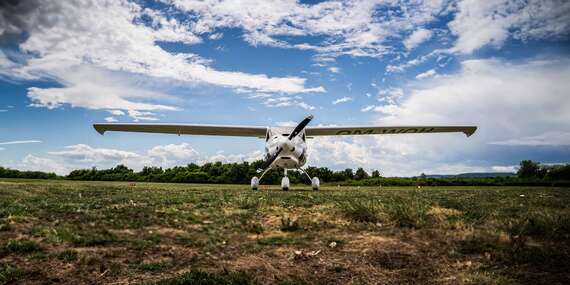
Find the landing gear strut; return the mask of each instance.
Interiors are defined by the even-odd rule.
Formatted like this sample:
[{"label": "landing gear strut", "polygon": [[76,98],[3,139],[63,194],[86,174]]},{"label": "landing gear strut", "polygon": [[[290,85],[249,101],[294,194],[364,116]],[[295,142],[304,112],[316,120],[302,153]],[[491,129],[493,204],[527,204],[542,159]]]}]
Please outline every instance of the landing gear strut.
[{"label": "landing gear strut", "polygon": [[297,168],[297,170],[301,172],[307,176],[311,182],[312,188],[314,191],[318,191],[320,187],[320,181],[318,177],[310,177],[307,172],[300,168]]},{"label": "landing gear strut", "polygon": [[259,182],[263,177],[271,168],[270,167],[264,170],[259,169],[257,172],[262,172],[261,176],[259,178],[256,176],[252,177],[251,182],[251,188],[253,191],[257,191],[259,186]]},{"label": "landing gear strut", "polygon": [[[311,178],[303,169],[299,168],[296,169],[301,172],[306,176],[308,177],[311,182],[312,189],[315,191],[318,191],[320,187],[320,181],[318,177],[313,177]],[[259,183],[260,181],[263,177],[271,168],[267,168],[269,169],[264,170],[259,178],[255,175],[251,180],[251,188],[254,192],[255,191],[259,189]],[[284,169],[284,176],[281,181],[281,187],[283,191],[288,191],[290,188],[290,180],[287,175],[287,169]],[[257,171],[261,173],[261,170]]]}]

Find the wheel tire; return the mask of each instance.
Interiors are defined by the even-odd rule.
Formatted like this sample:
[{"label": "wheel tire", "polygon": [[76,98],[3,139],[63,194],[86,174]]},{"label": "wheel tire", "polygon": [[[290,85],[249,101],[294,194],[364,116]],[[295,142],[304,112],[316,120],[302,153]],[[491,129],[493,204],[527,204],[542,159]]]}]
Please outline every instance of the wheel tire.
[{"label": "wheel tire", "polygon": [[320,187],[320,181],[318,177],[313,177],[311,180],[312,184],[312,188],[314,191],[318,191]]},{"label": "wheel tire", "polygon": [[253,191],[257,191],[259,186],[259,181],[258,177],[254,176],[253,178],[252,176],[251,183],[251,188]]},{"label": "wheel tire", "polygon": [[290,182],[289,178],[285,176],[285,177],[282,178],[281,183],[281,187],[283,191],[287,191],[289,190]]}]

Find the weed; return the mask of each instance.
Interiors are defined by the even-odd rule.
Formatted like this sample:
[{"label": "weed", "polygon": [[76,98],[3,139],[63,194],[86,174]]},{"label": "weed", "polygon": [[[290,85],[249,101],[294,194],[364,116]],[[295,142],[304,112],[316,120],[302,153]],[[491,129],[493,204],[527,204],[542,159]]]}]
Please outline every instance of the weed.
[{"label": "weed", "polygon": [[139,268],[138,269],[146,271],[158,271],[166,269],[172,266],[172,263],[168,262],[149,262],[147,263],[142,263],[137,266]]},{"label": "weed", "polygon": [[0,285],[3,285],[11,283],[19,279],[19,277],[23,275],[23,273],[20,269],[10,266],[11,265],[0,264]]},{"label": "weed", "polygon": [[241,195],[235,200],[239,209],[251,210],[258,209],[262,204],[263,200],[259,197],[255,196],[251,196],[246,194],[247,195]]},{"label": "weed", "polygon": [[9,240],[5,247],[7,251],[15,253],[29,253],[38,252],[42,250],[40,246],[35,242],[30,240]]},{"label": "weed", "polygon": [[74,245],[79,246],[83,246],[87,247],[92,246],[98,246],[105,245],[109,243],[117,241],[117,238],[109,231],[104,230],[96,233],[91,233],[77,234],[73,235],[71,240]]},{"label": "weed", "polygon": [[409,254],[397,252],[375,251],[369,256],[371,263],[376,265],[389,270],[393,270],[402,269],[408,267],[413,267],[418,265],[418,259]]},{"label": "weed", "polygon": [[284,280],[277,283],[275,284],[280,285],[304,285],[308,283],[302,280],[297,278],[294,278],[290,280]]},{"label": "weed", "polygon": [[570,235],[570,217],[563,215],[553,214],[546,212],[529,212],[516,219],[507,220],[504,227],[510,236],[528,236],[562,240],[568,238]]},{"label": "weed", "polygon": [[254,277],[244,272],[227,272],[227,271],[216,273],[210,273],[196,270],[192,270],[192,271],[185,273],[173,278],[162,280],[154,284],[161,285],[183,285],[187,284],[198,285],[239,285],[258,284]]},{"label": "weed", "polygon": [[389,198],[384,207],[391,220],[398,226],[403,227],[416,228],[420,228],[426,225],[429,217],[428,212],[431,206],[426,199],[424,199],[418,191],[413,191],[411,195],[405,196],[397,196]]},{"label": "weed", "polygon": [[298,231],[303,229],[300,225],[299,221],[295,219],[296,220],[293,220],[288,217],[285,217],[285,216],[281,218],[281,223],[280,230],[284,232],[289,232]]},{"label": "weed", "polygon": [[7,223],[0,223],[0,232],[7,231],[11,230],[10,229],[10,225]]},{"label": "weed", "polygon": [[337,205],[341,210],[345,216],[355,221],[360,222],[376,223],[377,222],[385,222],[387,217],[383,214],[384,207],[378,200],[374,199],[370,200],[360,199],[345,199],[342,201],[337,202]]},{"label": "weed", "polygon": [[286,237],[276,236],[272,236],[274,237],[269,237],[260,239],[258,240],[258,244],[263,245],[280,245],[295,244],[297,243],[296,240]]},{"label": "weed", "polygon": [[77,252],[73,250],[67,249],[58,254],[57,257],[59,259],[68,262],[72,262],[76,260],[77,260]]},{"label": "weed", "polygon": [[251,233],[259,234],[263,233],[264,229],[262,224],[258,222],[249,222],[251,223],[247,223],[247,231]]}]

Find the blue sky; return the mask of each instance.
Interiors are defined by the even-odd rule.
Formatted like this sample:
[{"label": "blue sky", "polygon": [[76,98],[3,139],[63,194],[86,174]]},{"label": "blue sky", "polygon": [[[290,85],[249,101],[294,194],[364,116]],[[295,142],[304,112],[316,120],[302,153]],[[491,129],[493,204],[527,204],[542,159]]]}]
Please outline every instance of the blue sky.
[{"label": "blue sky", "polygon": [[90,126],[96,122],[158,122],[261,125],[290,125],[309,114],[316,115],[312,124],[343,125],[473,124],[480,127],[471,139],[458,134],[403,135],[363,137],[327,137],[310,140],[309,164],[337,169],[363,167],[368,170],[379,169],[386,175],[417,175],[421,173],[454,173],[476,171],[512,171],[521,159],[531,159],[546,163],[564,163],[570,160],[570,3],[566,1],[472,1],[468,0],[394,1],[198,1],[178,0],[146,1],[52,1],[24,0],[14,4],[0,4],[0,165],[21,169],[52,171],[63,174],[72,169],[96,166],[102,168],[122,163],[139,170],[144,165],[170,166],[211,161],[234,162],[259,158],[264,145],[259,139],[112,133],[101,136]]}]

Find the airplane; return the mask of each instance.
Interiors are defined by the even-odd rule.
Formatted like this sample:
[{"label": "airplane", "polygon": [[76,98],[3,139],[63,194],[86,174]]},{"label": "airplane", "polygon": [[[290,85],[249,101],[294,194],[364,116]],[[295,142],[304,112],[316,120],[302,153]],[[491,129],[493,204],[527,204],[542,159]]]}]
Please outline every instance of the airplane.
[{"label": "airplane", "polygon": [[307,147],[306,140],[313,137],[320,136],[374,135],[393,134],[445,133],[462,132],[469,138],[477,130],[477,126],[323,126],[311,127],[307,126],[314,117],[310,114],[294,128],[290,127],[274,127],[230,125],[182,124],[150,124],[128,123],[101,123],[92,125],[96,131],[102,135],[108,131],[155,133],[160,133],[182,135],[204,135],[227,136],[257,137],[265,140],[265,159],[261,168],[256,171],[261,174],[259,178],[255,175],[251,180],[251,190],[258,190],[260,181],[267,172],[274,168],[283,168],[284,174],[281,183],[282,190],[289,191],[290,183],[287,173],[287,169],[295,169],[305,175],[311,182],[312,190],[320,190],[320,181],[318,177],[312,177],[302,168],[307,160]]}]

